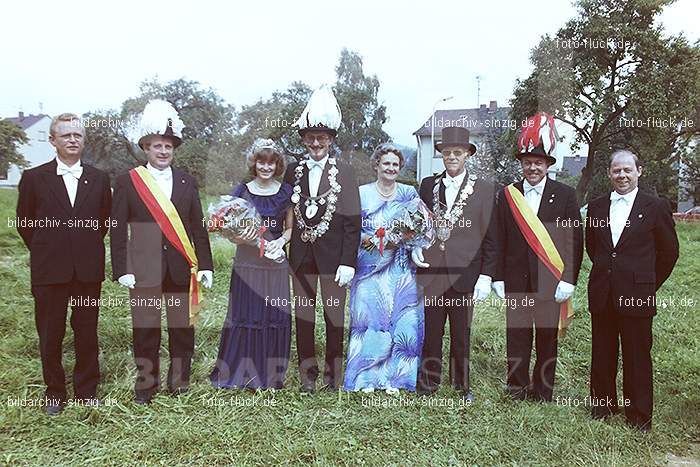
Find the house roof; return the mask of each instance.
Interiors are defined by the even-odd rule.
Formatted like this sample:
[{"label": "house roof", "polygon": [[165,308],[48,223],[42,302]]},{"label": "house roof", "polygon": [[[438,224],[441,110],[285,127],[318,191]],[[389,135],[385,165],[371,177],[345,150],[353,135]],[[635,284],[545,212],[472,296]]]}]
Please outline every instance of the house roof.
[{"label": "house roof", "polygon": [[[480,108],[461,109],[435,110],[435,134],[439,139],[442,128],[452,126],[460,126],[469,130],[471,135],[478,136],[484,134],[489,127],[484,123],[488,120],[491,127],[495,127],[499,125],[504,128],[510,124],[510,107],[497,107],[492,111],[487,105]],[[432,116],[429,116],[427,120],[413,134],[419,136],[430,136],[432,132]]]},{"label": "house roof", "polygon": [[51,118],[47,115],[43,114],[31,115],[13,117],[7,118],[6,120],[10,121],[24,130],[25,130],[32,126],[41,120],[46,117]]},{"label": "house roof", "polygon": [[561,171],[563,173],[567,173],[571,176],[576,176],[581,174],[582,170],[585,166],[587,162],[587,157],[569,156],[564,156],[563,159],[563,163]]}]

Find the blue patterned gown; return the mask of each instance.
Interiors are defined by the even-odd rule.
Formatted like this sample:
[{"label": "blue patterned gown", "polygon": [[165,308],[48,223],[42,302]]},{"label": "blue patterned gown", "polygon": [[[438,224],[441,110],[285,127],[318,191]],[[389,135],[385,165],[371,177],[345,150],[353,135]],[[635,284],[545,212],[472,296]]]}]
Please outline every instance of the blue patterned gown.
[{"label": "blue patterned gown", "polygon": [[[410,251],[403,247],[396,249],[384,249],[383,257],[376,248],[369,252],[360,247],[356,273],[351,285],[350,306],[350,330],[344,388],[350,392],[368,388],[385,389],[390,387],[415,391],[424,333],[424,311],[422,298],[418,293],[414,265],[410,258]],[[388,202],[380,198],[373,182],[359,187],[362,215],[362,237],[373,235],[379,227],[386,226],[402,203],[420,196],[411,185],[398,184],[395,199]]]},{"label": "blue patterned gown", "polygon": [[[277,263],[265,257],[259,257],[259,247],[242,244],[237,246],[231,278],[228,313],[222,330],[218,357],[210,378],[213,386],[223,388],[282,388],[290,354],[291,326],[289,272],[288,262]],[[268,195],[257,195],[250,193],[245,184],[240,183],[230,195],[248,200],[255,206],[268,230],[264,235],[268,241],[282,236],[286,212],[291,204],[292,187],[284,182],[276,194]]]}]

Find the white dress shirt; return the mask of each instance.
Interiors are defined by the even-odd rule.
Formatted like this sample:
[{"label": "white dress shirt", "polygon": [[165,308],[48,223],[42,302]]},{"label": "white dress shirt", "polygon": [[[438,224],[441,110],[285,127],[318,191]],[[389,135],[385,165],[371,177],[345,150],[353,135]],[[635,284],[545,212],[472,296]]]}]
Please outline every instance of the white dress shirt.
[{"label": "white dress shirt", "polygon": [[145,166],[149,172],[154,178],[158,186],[168,199],[170,199],[172,195],[173,181],[172,174],[172,170],[170,166],[163,170],[160,170],[154,167],[149,163]]},{"label": "white dress shirt", "polygon": [[310,196],[314,197],[317,196],[320,184],[322,174],[326,164],[329,156],[325,156],[324,158],[319,161],[315,161],[313,158],[309,157],[306,163],[309,170],[309,190]]},{"label": "white dress shirt", "polygon": [[57,175],[61,176],[67,191],[71,206],[74,206],[76,196],[78,187],[78,183],[83,171],[80,160],[71,166],[69,166],[64,163],[57,157],[56,159],[57,163]]},{"label": "white dress shirt", "polygon": [[541,202],[542,197],[546,182],[548,177],[546,175],[540,182],[533,186],[525,179],[523,183],[524,194],[527,202],[529,206],[536,215],[538,213]]},{"label": "white dress shirt", "polygon": [[621,195],[616,192],[612,192],[610,195],[611,204],[609,213],[611,234],[613,246],[616,246],[619,240],[627,222],[638,191],[638,186],[635,189],[625,195]]},{"label": "white dress shirt", "polygon": [[447,172],[443,179],[443,183],[445,186],[445,198],[447,206],[447,211],[450,211],[457,197],[460,188],[463,182],[466,175],[466,170],[464,170],[458,175],[452,178]]}]

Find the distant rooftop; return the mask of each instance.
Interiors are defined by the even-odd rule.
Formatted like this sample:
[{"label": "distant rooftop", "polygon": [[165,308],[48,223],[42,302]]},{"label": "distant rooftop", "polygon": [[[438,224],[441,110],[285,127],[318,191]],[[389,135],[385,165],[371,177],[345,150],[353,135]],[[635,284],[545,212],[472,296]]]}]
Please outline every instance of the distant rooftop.
[{"label": "distant rooftop", "polygon": [[567,174],[570,176],[575,176],[580,175],[587,162],[587,157],[583,156],[565,156],[563,159],[563,165],[561,171],[563,174]]},{"label": "distant rooftop", "polygon": [[19,112],[17,117],[10,117],[6,119],[16,125],[25,130],[44,118],[49,116],[45,114],[30,115],[26,115],[22,112]]},{"label": "distant rooftop", "polygon": [[[463,127],[470,131],[471,135],[478,136],[485,133],[489,127],[494,128],[505,128],[514,123],[510,121],[510,107],[498,107],[496,101],[490,101],[490,105],[482,104],[479,108],[463,109],[435,110],[435,136],[439,138],[442,128],[453,126]],[[420,136],[430,136],[432,132],[432,124],[433,120],[432,115],[412,134]]]}]

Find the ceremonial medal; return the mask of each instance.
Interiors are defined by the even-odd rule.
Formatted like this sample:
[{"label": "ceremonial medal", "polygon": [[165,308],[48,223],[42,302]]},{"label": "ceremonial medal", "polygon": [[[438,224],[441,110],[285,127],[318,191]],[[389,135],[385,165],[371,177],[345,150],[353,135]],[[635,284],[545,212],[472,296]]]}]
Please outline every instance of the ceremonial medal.
[{"label": "ceremonial medal", "polygon": [[[304,172],[303,168],[306,164],[306,161],[301,161],[295,170],[295,182],[292,195],[291,200],[294,205],[294,212],[297,225],[301,232],[301,238],[303,242],[313,242],[328,231],[333,214],[336,209],[335,205],[342,187],[337,181],[336,177],[339,172],[336,166],[336,161],[334,157],[329,157],[328,162],[330,166],[328,178],[330,189],[323,193],[316,196],[310,196],[302,195],[300,183]],[[318,213],[320,205],[327,205],[325,211],[318,224],[311,226],[307,225],[302,215],[300,207],[301,196],[305,198],[304,204],[306,208],[304,212],[306,218],[311,219]]]},{"label": "ceremonial medal", "polygon": [[318,207],[315,203],[306,207],[305,213],[307,218],[310,219],[314,217],[318,211]]}]

